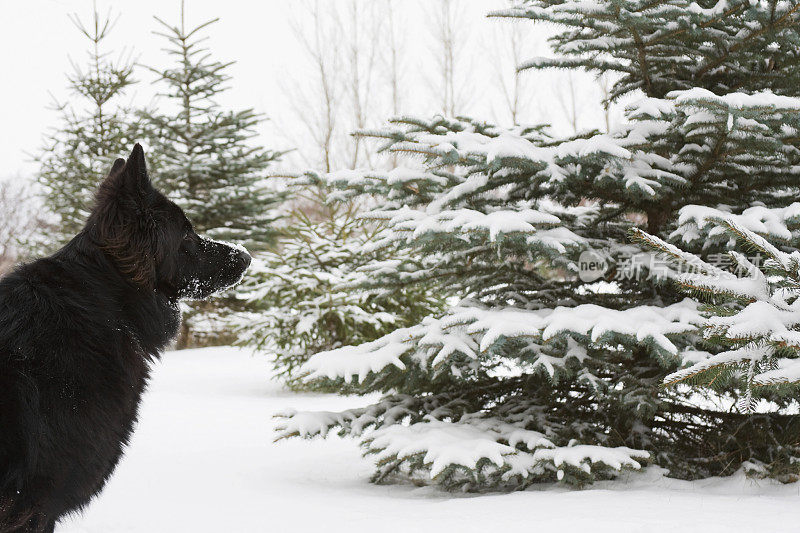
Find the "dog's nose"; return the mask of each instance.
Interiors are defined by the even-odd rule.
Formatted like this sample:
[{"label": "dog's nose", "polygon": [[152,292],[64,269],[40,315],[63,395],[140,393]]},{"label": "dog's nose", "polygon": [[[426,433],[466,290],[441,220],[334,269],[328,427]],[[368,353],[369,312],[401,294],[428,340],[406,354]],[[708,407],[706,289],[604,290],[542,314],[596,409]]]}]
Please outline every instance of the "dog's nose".
[{"label": "dog's nose", "polygon": [[236,261],[241,265],[243,269],[247,269],[251,264],[252,258],[249,253],[243,251],[239,251],[236,257]]}]

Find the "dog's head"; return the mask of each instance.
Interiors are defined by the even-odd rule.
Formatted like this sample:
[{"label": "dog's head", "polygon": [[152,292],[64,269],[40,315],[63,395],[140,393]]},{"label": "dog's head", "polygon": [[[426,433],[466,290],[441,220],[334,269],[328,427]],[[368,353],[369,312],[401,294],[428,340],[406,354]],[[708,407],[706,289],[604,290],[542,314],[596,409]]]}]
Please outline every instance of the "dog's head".
[{"label": "dog's head", "polygon": [[97,192],[96,205],[89,219],[87,228],[98,245],[111,259],[122,274],[141,287],[160,292],[171,298],[205,298],[213,293],[236,284],[246,272],[251,260],[250,255],[242,248],[200,237],[181,209],[153,187],[147,172],[144,153],[140,145],[136,144],[128,160],[117,159]]}]

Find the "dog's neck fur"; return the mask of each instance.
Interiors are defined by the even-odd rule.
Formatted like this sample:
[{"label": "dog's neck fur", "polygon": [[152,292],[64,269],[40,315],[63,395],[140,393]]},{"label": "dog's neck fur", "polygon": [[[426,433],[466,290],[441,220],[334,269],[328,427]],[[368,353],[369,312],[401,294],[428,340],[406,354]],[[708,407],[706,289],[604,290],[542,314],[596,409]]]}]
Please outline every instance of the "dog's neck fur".
[{"label": "dog's neck fur", "polygon": [[[157,289],[153,290],[139,286],[131,280],[116,267],[112,259],[102,249],[92,234],[91,227],[87,227],[50,258],[56,261],[67,263],[73,267],[86,269],[94,279],[104,281],[100,286],[109,288],[105,294],[95,296],[113,302],[116,311],[120,314],[119,318],[130,324],[129,330],[141,332],[135,339],[149,357],[157,357],[177,335],[180,325],[180,314],[177,298],[164,294]],[[75,261],[78,255],[84,257],[83,261]]]}]

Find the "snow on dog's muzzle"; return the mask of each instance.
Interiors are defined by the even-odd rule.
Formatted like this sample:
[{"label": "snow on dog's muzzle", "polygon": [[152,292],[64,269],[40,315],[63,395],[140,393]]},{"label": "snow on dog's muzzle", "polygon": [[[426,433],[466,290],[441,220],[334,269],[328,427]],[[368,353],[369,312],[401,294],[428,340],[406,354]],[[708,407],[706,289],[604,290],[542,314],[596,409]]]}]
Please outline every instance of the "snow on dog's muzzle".
[{"label": "snow on dog's muzzle", "polygon": [[203,299],[215,293],[231,287],[239,283],[243,278],[252,261],[252,257],[244,247],[235,244],[216,241],[211,239],[201,238],[196,252],[185,267],[186,281],[180,285],[184,288],[179,293],[182,298],[197,299]]}]

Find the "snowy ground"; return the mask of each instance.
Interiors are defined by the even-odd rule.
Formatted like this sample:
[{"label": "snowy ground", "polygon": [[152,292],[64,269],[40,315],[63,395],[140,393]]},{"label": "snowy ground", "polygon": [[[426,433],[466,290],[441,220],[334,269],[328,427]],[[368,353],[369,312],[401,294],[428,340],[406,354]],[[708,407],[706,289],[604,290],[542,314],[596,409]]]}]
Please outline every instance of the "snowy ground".
[{"label": "snowy ground", "polygon": [[80,516],[72,517],[56,528],[57,533],[162,533],[337,532],[408,532],[449,531],[470,532],[553,531],[632,532],[683,531],[722,532],[759,530],[767,532],[800,531],[800,484],[784,486],[767,482],[758,483],[739,477],[691,482],[664,479],[654,469],[621,482],[606,483],[578,492],[557,487],[503,495],[447,495],[429,488],[372,485],[367,481],[371,468],[353,441],[291,441],[272,445],[272,413],[285,408],[337,410],[365,400],[322,395],[299,395],[286,392],[271,380],[266,359],[230,348],[169,352],[157,366],[141,411],[141,421],[131,446],[102,495]]}]

